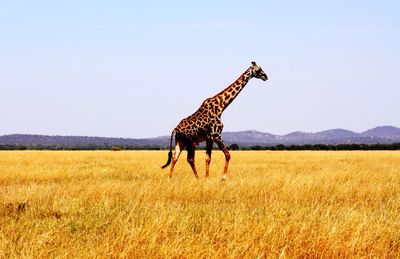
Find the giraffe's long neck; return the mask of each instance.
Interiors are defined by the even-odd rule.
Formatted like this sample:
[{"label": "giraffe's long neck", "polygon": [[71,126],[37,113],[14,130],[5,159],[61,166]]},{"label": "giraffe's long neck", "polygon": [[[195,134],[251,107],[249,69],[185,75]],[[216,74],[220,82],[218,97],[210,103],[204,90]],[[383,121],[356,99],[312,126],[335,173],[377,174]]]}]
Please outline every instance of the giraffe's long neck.
[{"label": "giraffe's long neck", "polygon": [[218,115],[221,115],[222,113],[231,102],[235,99],[245,86],[252,77],[251,70],[251,68],[249,68],[235,81],[225,89],[213,97],[211,99],[215,100],[218,105]]}]

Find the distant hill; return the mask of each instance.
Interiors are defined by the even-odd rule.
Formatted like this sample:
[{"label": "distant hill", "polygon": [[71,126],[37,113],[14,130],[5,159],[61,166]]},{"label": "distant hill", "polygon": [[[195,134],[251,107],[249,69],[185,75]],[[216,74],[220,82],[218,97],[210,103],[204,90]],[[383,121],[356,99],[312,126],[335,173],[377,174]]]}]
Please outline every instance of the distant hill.
[{"label": "distant hill", "polygon": [[396,139],[400,139],[400,129],[392,126],[383,126],[381,127],[377,127],[366,131],[360,134],[367,137],[369,137],[383,139],[389,139],[387,140]]},{"label": "distant hill", "polygon": [[227,143],[248,144],[257,144],[276,145],[280,144],[287,145],[321,144],[330,144],[334,145],[339,144],[388,144],[400,142],[400,129],[392,126],[380,126],[361,133],[357,133],[349,130],[341,129],[334,129],[313,133],[302,132],[300,131],[294,132],[284,135],[276,135],[254,131],[230,132],[223,133],[223,138]]},{"label": "distant hill", "polygon": [[[314,133],[299,132],[294,132],[284,135],[276,135],[252,130],[235,132],[223,132],[223,138],[225,143],[229,145],[235,143],[242,146],[261,145],[279,145],[277,144],[290,145],[319,144],[329,144],[333,145],[342,144],[383,144],[400,143],[400,129],[392,126],[381,126],[359,133],[343,129],[332,129]],[[78,148],[83,147],[102,147],[107,148],[113,146],[119,146],[132,148],[149,147],[167,148],[169,145],[169,136],[164,136],[153,138],[145,138],[141,139],[129,138],[111,138],[99,137],[77,136],[54,136],[40,135],[18,134],[0,136],[0,145],[25,145],[29,147],[41,147],[54,146],[60,149],[67,147],[68,148],[74,147]]]},{"label": "distant hill", "polygon": [[114,138],[100,137],[78,136],[55,136],[41,135],[19,134],[14,134],[10,135],[6,135],[0,136],[0,145],[25,145],[31,147],[45,147],[52,146],[59,147],[61,150],[63,147],[72,148],[70,147],[77,148],[103,147],[105,148],[113,146],[133,147],[157,147],[165,145],[166,146],[169,142],[169,137],[162,137],[142,139],[126,138]]}]

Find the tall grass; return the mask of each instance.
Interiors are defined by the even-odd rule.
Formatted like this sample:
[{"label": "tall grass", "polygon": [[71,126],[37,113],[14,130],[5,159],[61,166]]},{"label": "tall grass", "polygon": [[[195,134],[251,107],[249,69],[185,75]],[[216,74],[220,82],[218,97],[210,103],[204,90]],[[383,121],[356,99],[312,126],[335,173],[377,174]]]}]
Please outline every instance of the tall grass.
[{"label": "tall grass", "polygon": [[250,257],[400,257],[400,152],[270,152],[264,151],[233,152],[228,178],[223,184],[220,180],[224,161],[221,152],[214,152],[209,179],[205,179],[204,151],[196,154],[197,165],[201,177],[196,181],[183,155],[177,165],[172,179],[168,179],[168,171],[159,169],[166,159],[166,152],[150,151],[124,151],[120,152],[102,151],[83,152],[77,151],[14,151],[0,153],[0,256],[5,258],[12,257],[172,257],[224,257],[235,258]]}]

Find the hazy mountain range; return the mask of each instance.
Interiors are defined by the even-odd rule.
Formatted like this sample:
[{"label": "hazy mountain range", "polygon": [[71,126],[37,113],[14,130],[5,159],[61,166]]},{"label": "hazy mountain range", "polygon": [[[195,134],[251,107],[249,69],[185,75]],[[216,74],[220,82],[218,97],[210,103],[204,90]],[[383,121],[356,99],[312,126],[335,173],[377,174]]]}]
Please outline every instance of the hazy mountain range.
[{"label": "hazy mountain range", "polygon": [[294,132],[284,135],[277,135],[255,131],[227,132],[223,134],[223,138],[226,142],[235,143],[241,143],[247,145],[252,145],[256,144],[265,145],[275,145],[280,144],[289,145],[296,144],[294,145],[313,144],[371,144],[382,143],[380,144],[396,143],[400,142],[400,129],[392,126],[381,126],[359,133],[344,129],[334,129],[313,133],[302,132],[300,131]]},{"label": "hazy mountain range", "polygon": [[[288,145],[319,144],[374,144],[379,143],[383,144],[400,143],[400,128],[389,126],[381,126],[359,133],[343,129],[334,129],[313,133],[302,132],[298,131],[283,135],[276,135],[252,130],[235,132],[227,132],[223,133],[223,139],[227,145],[235,143],[243,146],[260,145],[269,145],[269,146],[281,144]],[[169,140],[170,136],[164,136],[153,138],[145,138],[141,139],[129,138],[115,138],[99,137],[77,136],[54,136],[40,135],[18,134],[0,136],[0,145],[28,145],[33,146],[40,145],[44,146],[49,145],[67,146],[82,145],[124,146],[139,147],[152,146],[165,147],[169,145]]]}]

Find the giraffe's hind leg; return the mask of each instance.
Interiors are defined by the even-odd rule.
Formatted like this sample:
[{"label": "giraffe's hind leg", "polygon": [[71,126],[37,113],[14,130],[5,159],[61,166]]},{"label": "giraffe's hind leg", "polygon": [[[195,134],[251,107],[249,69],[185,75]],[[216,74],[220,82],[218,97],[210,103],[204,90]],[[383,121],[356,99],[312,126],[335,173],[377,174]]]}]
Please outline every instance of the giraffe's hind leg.
[{"label": "giraffe's hind leg", "polygon": [[198,176],[195,164],[195,147],[192,143],[192,145],[188,145],[187,150],[187,160],[191,167],[196,178],[198,178]]},{"label": "giraffe's hind leg", "polygon": [[228,168],[229,162],[231,157],[229,151],[227,147],[223,142],[221,138],[220,137],[213,140],[217,143],[219,149],[224,153],[225,157],[225,164],[223,173],[222,180],[226,180]]},{"label": "giraffe's hind leg", "polygon": [[205,177],[208,177],[209,175],[209,167],[211,160],[211,156],[213,144],[213,141],[211,140],[206,140],[206,160],[205,158],[206,166],[206,170]]},{"label": "giraffe's hind leg", "polygon": [[178,142],[175,147],[175,150],[173,154],[170,168],[170,172],[169,177],[172,178],[172,174],[174,169],[174,167],[180,155],[182,150]]}]

